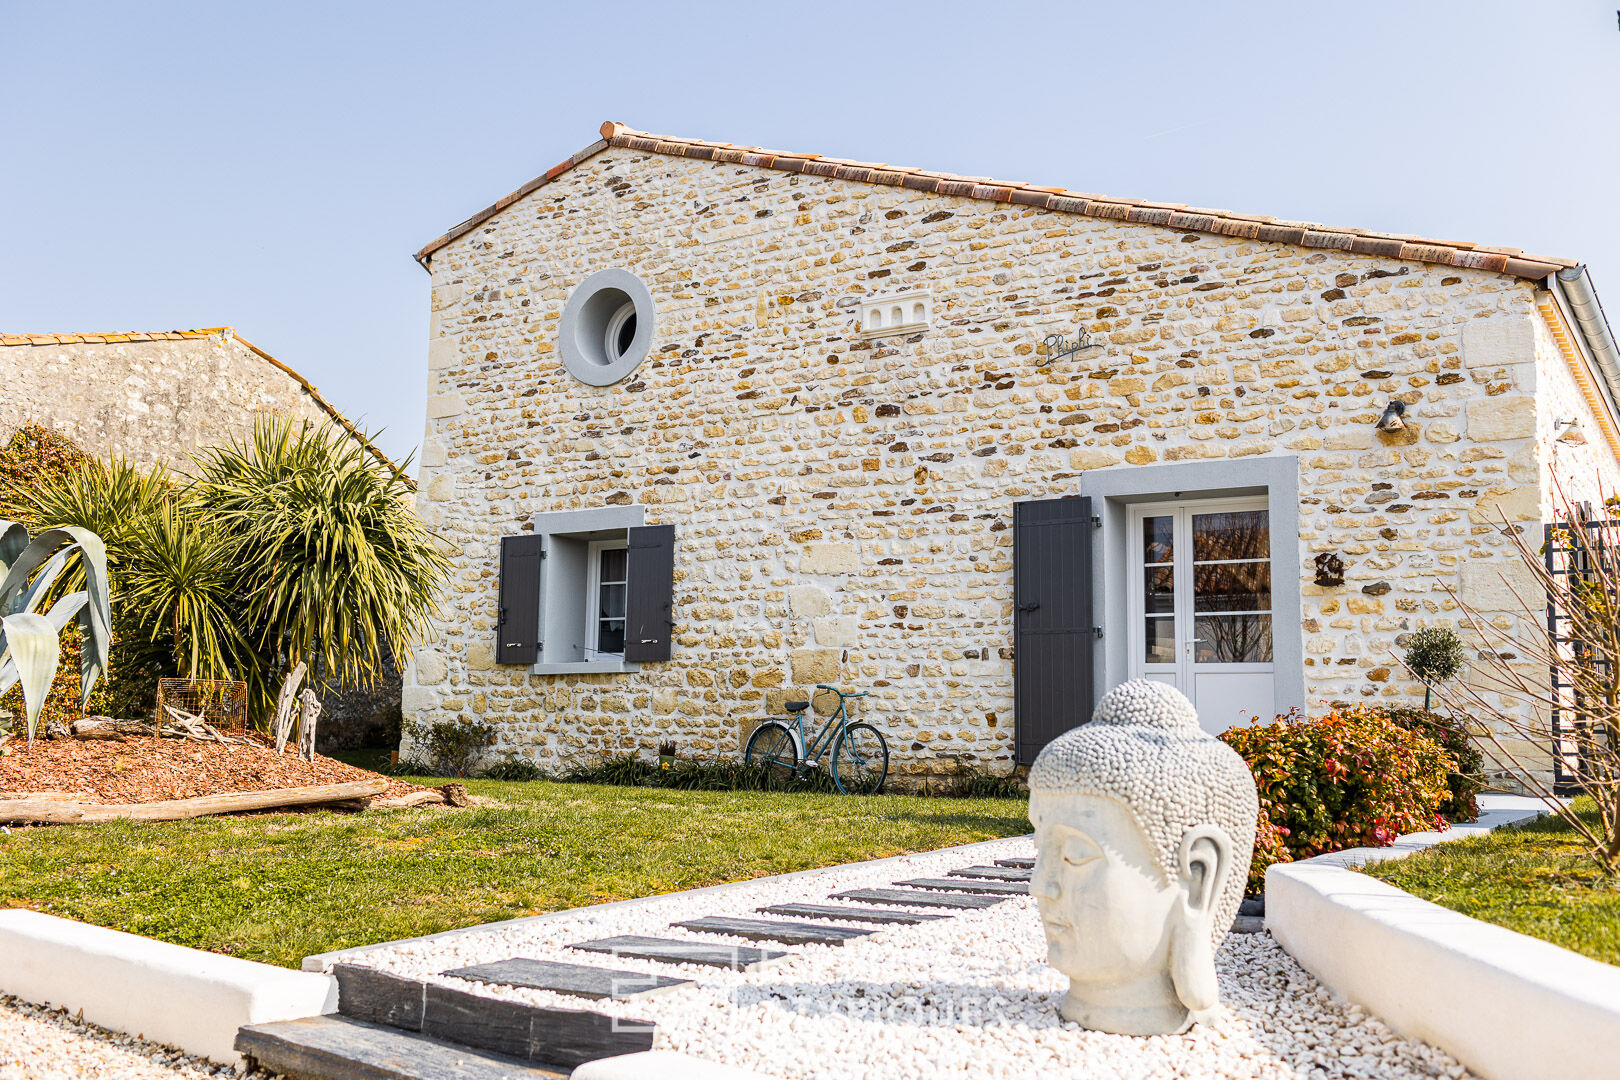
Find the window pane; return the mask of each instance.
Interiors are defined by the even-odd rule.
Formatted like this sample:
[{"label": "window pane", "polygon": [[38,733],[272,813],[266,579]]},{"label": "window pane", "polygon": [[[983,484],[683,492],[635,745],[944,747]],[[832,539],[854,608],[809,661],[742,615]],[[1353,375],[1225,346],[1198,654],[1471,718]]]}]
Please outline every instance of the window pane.
[{"label": "window pane", "polygon": [[1174,611],[1174,576],[1172,567],[1148,567],[1145,571],[1145,613],[1170,613]]},{"label": "window pane", "polygon": [[1150,616],[1145,619],[1145,648],[1144,663],[1175,663],[1175,620],[1173,616]]},{"label": "window pane", "polygon": [[1166,563],[1172,561],[1173,551],[1173,526],[1174,518],[1169,516],[1143,518],[1143,563]]},{"label": "window pane", "polygon": [[1194,612],[1233,611],[1270,611],[1271,603],[1269,562],[1223,563],[1194,565]]},{"label": "window pane", "polygon": [[623,582],[627,580],[626,572],[627,568],[627,550],[622,548],[616,549],[605,549],[600,552],[600,582]]},{"label": "window pane", "polygon": [[605,619],[609,618],[622,619],[626,613],[626,585],[609,583],[600,586],[599,595],[599,616]]},{"label": "window pane", "polygon": [[1194,514],[1193,519],[1193,544],[1195,561],[1269,558],[1269,529],[1268,510],[1256,510],[1209,514]]},{"label": "window pane", "polygon": [[625,625],[622,619],[615,620],[604,620],[599,623],[597,652],[602,653],[622,654],[624,650],[625,632]]},{"label": "window pane", "polygon": [[1194,646],[1195,661],[1199,663],[1259,663],[1272,661],[1271,615],[1267,614],[1241,614],[1234,615],[1196,616],[1194,637],[1200,639]]}]

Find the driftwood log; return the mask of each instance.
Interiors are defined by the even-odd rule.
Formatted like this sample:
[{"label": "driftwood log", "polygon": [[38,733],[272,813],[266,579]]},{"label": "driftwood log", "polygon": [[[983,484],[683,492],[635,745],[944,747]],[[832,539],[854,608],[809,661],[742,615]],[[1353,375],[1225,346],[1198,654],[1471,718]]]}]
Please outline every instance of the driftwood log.
[{"label": "driftwood log", "polygon": [[136,737],[152,737],[153,731],[152,726],[141,720],[118,719],[101,716],[89,716],[74,721],[72,725],[72,737],[81,740],[97,740],[123,742]]},{"label": "driftwood log", "polygon": [[67,824],[100,822],[116,820],[169,821],[251,810],[338,803],[375,796],[386,790],[389,781],[380,777],[370,780],[343,783],[225,794],[133,804],[96,804],[30,796],[0,801],[0,822],[36,824]]},{"label": "driftwood log", "polygon": [[313,689],[307,687],[299,695],[299,725],[298,736],[299,758],[312,763],[315,756],[315,736],[316,726],[322,707]]},{"label": "driftwood log", "polygon": [[425,805],[441,804],[445,802],[443,793],[438,790],[424,790],[386,798],[380,798],[373,800],[372,805],[379,808],[407,808]]},{"label": "driftwood log", "polygon": [[275,749],[278,754],[283,753],[290,734],[293,717],[293,709],[299,687],[305,675],[307,666],[305,662],[300,661],[285,679],[278,694],[275,725],[273,731],[275,742]]}]

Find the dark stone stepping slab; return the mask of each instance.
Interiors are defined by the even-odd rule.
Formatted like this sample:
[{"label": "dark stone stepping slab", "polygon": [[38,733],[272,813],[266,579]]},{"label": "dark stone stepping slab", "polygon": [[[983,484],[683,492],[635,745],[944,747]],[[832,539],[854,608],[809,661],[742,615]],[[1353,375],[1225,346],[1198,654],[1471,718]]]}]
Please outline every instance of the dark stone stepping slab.
[{"label": "dark stone stepping slab", "polygon": [[333,968],[339,987],[339,1013],[346,1018],[412,1032],[520,1059],[542,1062],[548,1066],[570,1068],[597,1058],[647,1050],[652,1046],[654,1024],[646,1021],[613,1017],[592,1011],[552,1008],[493,998],[355,965],[338,964]]},{"label": "dark stone stepping slab", "polygon": [[868,888],[853,890],[832,894],[832,898],[886,904],[967,909],[987,908],[1003,901],[1006,897],[996,896],[968,895],[894,889]]},{"label": "dark stone stepping slab", "polygon": [[1033,857],[1025,858],[1015,858],[997,859],[994,863],[998,866],[1028,869],[1033,869],[1035,861]]},{"label": "dark stone stepping slab", "polygon": [[803,917],[887,924],[916,924],[926,921],[948,919],[951,915],[912,913],[881,909],[804,903],[789,903],[756,909],[763,913]]},{"label": "dark stone stepping slab", "polygon": [[680,979],[646,973],[526,958],[513,958],[507,960],[449,970],[441,974],[459,978],[500,985],[546,990],[584,998],[626,1000],[691,984],[693,980]]},{"label": "dark stone stepping slab", "polygon": [[933,890],[948,890],[1006,896],[1029,894],[1029,885],[1022,883],[995,882],[960,878],[919,878],[895,882],[896,885]]},{"label": "dark stone stepping slab", "polygon": [[680,927],[696,931],[737,936],[757,940],[770,940],[790,944],[812,944],[841,945],[849,940],[870,935],[874,930],[797,922],[782,922],[771,920],[710,916],[673,924]]},{"label": "dark stone stepping slab", "polygon": [[327,1015],[241,1027],[235,1039],[235,1049],[272,1073],[316,1080],[557,1080],[568,1077],[570,1069],[555,1070],[535,1063],[442,1042],[417,1034],[341,1016]]},{"label": "dark stone stepping slab", "polygon": [[1015,882],[1027,882],[1031,880],[1033,871],[1029,869],[992,866],[975,866],[949,871],[947,876]]},{"label": "dark stone stepping slab", "polygon": [[791,955],[784,951],[708,943],[681,939],[665,939],[634,935],[623,935],[573,944],[569,948],[675,964],[682,963],[725,968],[736,971],[745,971]]},{"label": "dark stone stepping slab", "polygon": [[426,985],[422,981],[359,965],[337,964],[332,968],[338,987],[338,1013],[349,1018],[410,1031],[421,1031]]}]

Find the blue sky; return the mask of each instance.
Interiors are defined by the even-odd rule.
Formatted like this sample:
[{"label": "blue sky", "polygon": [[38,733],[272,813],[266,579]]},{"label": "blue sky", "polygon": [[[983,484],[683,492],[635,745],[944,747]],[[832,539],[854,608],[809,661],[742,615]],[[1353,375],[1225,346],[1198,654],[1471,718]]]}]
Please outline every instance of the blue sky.
[{"label": "blue sky", "polygon": [[593,140],[604,118],[649,131],[893,163],[1382,230],[1507,245],[1585,260],[1620,324],[1620,222],[1614,209],[1620,160],[1620,34],[1613,1],[1306,4],[1122,3],[498,3],[45,3],[0,0],[0,330],[44,332],[186,328],[227,324],[304,374],[399,457],[419,444],[424,396],[429,279],[409,255],[431,238]]}]

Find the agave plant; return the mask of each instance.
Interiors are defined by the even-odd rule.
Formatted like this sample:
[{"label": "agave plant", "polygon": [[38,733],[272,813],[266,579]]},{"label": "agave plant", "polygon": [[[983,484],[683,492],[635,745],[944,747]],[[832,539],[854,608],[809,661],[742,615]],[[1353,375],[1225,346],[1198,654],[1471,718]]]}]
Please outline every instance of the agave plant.
[{"label": "agave plant", "polygon": [[[31,540],[25,525],[0,520],[0,644],[0,696],[20,680],[25,704],[25,727],[31,745],[39,714],[55,677],[60,657],[59,634],[77,616],[83,638],[81,653],[81,707],[87,703],[96,682],[107,667],[110,644],[110,607],[105,547],[94,531],[74,526],[47,529]],[[76,550],[79,554],[86,588],[57,597],[45,614],[37,612]]]}]

